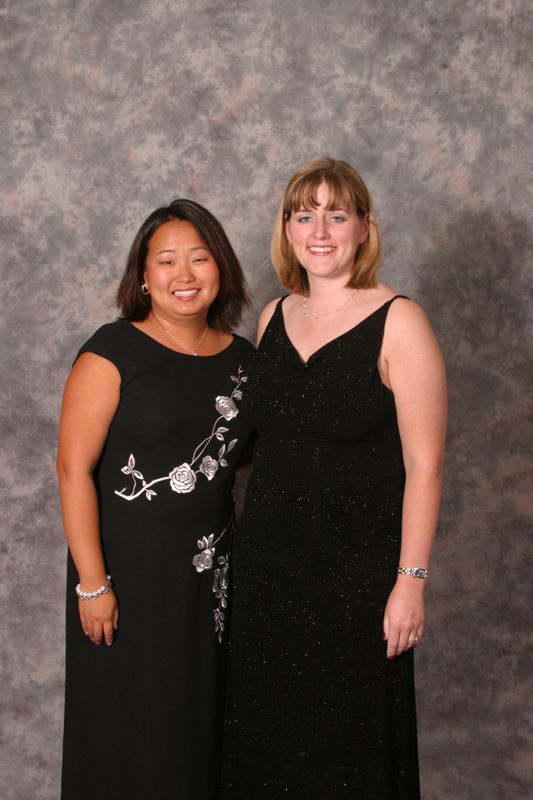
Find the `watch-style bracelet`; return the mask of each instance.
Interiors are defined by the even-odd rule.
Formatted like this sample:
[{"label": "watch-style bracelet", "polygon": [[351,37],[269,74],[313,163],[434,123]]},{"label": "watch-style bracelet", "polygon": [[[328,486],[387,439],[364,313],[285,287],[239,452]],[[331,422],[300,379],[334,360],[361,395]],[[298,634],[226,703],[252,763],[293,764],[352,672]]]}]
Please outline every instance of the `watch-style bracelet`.
[{"label": "watch-style bracelet", "polygon": [[423,580],[427,579],[428,575],[428,569],[416,567],[417,568],[412,568],[398,567],[397,574],[404,574],[413,577],[417,579]]}]

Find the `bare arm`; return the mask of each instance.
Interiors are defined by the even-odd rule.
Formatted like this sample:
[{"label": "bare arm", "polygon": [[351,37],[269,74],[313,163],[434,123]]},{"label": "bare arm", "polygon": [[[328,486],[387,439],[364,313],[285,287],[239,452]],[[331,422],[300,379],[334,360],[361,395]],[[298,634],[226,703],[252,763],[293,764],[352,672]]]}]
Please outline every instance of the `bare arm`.
[{"label": "bare arm", "polygon": [[[84,353],[75,364],[66,383],[61,414],[57,463],[64,526],[69,548],[77,569],[82,591],[93,591],[107,582],[100,538],[98,504],[92,473],[100,455],[113,417],[119,402],[120,375],[112,363],[92,353]],[[79,602],[81,623],[85,633],[98,645],[104,637],[107,645],[112,643],[113,629],[118,625],[118,612],[115,594],[111,591],[97,599]]]},{"label": "bare arm", "polygon": [[[382,371],[395,397],[406,477],[402,516],[402,532],[400,566],[428,568],[436,528],[440,501],[447,407],[445,372],[442,357],[432,330],[424,313],[416,304],[409,301],[397,300],[390,309],[383,348]],[[423,593],[425,582],[409,576],[399,575],[386,607],[384,619],[384,632],[387,639],[387,656],[392,657],[410,647],[409,634],[422,636],[424,629],[424,610]]]}]

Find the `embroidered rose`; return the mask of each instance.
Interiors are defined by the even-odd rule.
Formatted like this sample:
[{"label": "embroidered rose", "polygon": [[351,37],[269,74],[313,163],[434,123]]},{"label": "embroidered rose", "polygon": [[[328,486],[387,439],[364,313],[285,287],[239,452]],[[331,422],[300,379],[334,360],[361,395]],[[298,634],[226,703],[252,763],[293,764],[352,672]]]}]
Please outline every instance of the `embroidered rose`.
[{"label": "embroidered rose", "polygon": [[187,463],[184,463],[174,469],[169,474],[171,489],[178,493],[189,493],[194,490],[196,482],[196,474]]},{"label": "embroidered rose", "polygon": [[202,460],[201,464],[199,468],[209,481],[214,477],[219,467],[218,461],[214,459],[210,456],[205,456]]},{"label": "embroidered rose", "polygon": [[232,399],[226,396],[216,396],[215,406],[218,413],[222,415],[226,421],[228,421],[236,417],[239,412],[235,403]]},{"label": "embroidered rose", "polygon": [[192,563],[198,573],[211,569],[213,565],[213,556],[215,551],[214,547],[213,549],[208,548],[199,554],[193,557]]}]

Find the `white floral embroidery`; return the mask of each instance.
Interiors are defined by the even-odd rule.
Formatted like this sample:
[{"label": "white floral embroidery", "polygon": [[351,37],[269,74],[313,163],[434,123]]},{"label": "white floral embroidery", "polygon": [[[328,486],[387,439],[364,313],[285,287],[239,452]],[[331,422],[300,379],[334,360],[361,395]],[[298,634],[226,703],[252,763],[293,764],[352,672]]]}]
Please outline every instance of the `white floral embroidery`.
[{"label": "white floral embroidery", "polygon": [[[171,490],[179,494],[186,494],[195,490],[197,483],[197,476],[202,473],[208,481],[212,480],[220,467],[229,467],[227,456],[239,441],[236,437],[225,444],[225,434],[229,432],[229,428],[220,424],[222,420],[229,422],[234,419],[240,412],[235,402],[242,399],[241,385],[247,382],[247,377],[239,365],[237,375],[230,376],[232,382],[236,384],[230,396],[218,395],[215,399],[215,409],[219,415],[212,426],[211,433],[196,447],[189,462],[185,462],[174,468],[166,475],[147,482],[141,472],[137,469],[134,454],[130,454],[127,465],[121,468],[121,472],[132,477],[132,486],[129,494],[125,486],[121,491],[115,490],[115,494],[128,501],[132,501],[143,495],[149,500],[158,493],[151,488],[157,483],[169,481]],[[205,454],[206,450],[214,439],[221,443],[217,457]],[[194,468],[199,461],[199,467]],[[140,488],[137,482],[141,482]]]},{"label": "white floral embroidery", "polygon": [[196,483],[196,474],[186,462],[172,470],[169,476],[171,489],[177,493],[188,493],[194,490]]},{"label": "white floral embroidery", "polygon": [[219,462],[215,459],[210,456],[204,456],[201,464],[199,470],[205,475],[208,480],[212,480],[216,473],[219,467]]},{"label": "white floral embroidery", "polygon": [[[218,565],[213,574],[213,585],[212,590],[218,602],[218,606],[213,611],[215,630],[219,643],[221,643],[225,626],[225,610],[228,606],[229,578],[229,568],[230,552],[220,555],[217,560]],[[198,574],[213,568],[216,546],[228,530],[230,531],[228,545],[231,540],[234,524],[233,514],[230,520],[216,539],[214,533],[197,540],[197,546],[202,551],[193,557],[192,563]]]}]

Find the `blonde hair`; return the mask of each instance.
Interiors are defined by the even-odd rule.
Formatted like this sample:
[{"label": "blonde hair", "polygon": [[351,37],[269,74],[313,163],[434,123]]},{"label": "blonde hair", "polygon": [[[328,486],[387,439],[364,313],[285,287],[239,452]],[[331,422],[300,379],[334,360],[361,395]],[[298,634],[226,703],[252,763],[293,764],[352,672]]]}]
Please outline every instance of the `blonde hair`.
[{"label": "blonde hair", "polygon": [[382,246],[371,196],[361,176],[347,162],[328,157],[324,157],[308,162],[295,172],[288,183],[278,210],[271,246],[272,261],[282,286],[292,292],[300,294],[308,294],[309,286],[306,272],[295,256],[293,248],[285,233],[285,224],[293,212],[303,208],[308,209],[317,207],[316,191],[322,183],[326,183],[330,193],[329,208],[346,208],[354,211],[360,219],[368,221],[369,231],[367,239],[357,247],[352,274],[346,286],[352,287],[371,288],[377,286],[377,274],[382,254]]}]

